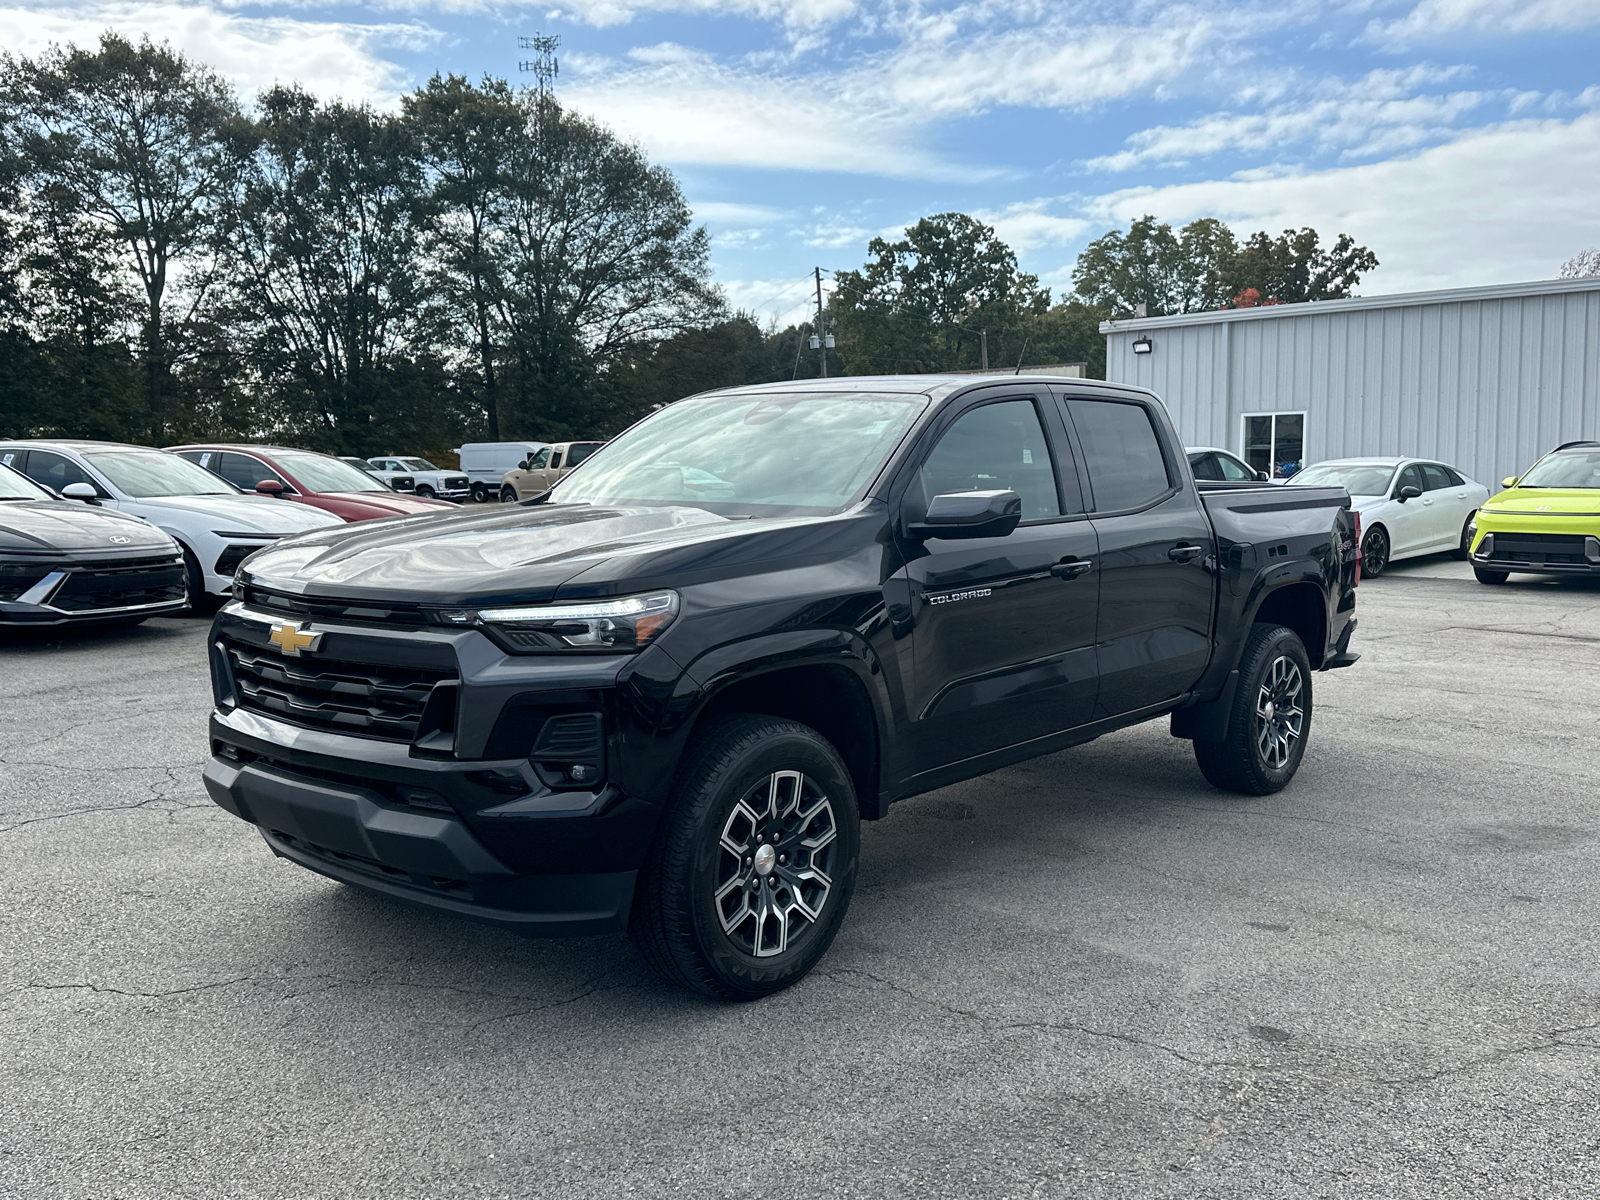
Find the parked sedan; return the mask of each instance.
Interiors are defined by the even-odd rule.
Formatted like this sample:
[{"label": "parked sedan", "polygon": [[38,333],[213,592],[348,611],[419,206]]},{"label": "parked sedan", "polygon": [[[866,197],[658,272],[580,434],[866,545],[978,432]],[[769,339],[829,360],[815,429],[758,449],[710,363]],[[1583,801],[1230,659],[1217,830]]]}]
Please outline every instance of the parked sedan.
[{"label": "parked sedan", "polygon": [[1464,561],[1467,557],[1472,519],[1489,494],[1488,489],[1450,466],[1433,461],[1408,458],[1355,458],[1325,461],[1302,470],[1286,481],[1287,486],[1343,486],[1350,493],[1355,511],[1360,515],[1362,534],[1362,573],[1365,578],[1377,577],[1392,560],[1448,551]]},{"label": "parked sedan", "polygon": [[251,553],[293,533],[340,524],[338,517],[311,507],[289,504],[257,494],[247,495],[223,479],[174,454],[142,446],[79,440],[0,442],[0,465],[10,466],[61,495],[143,518],[173,538],[183,550],[190,604],[197,608],[207,607],[207,597],[228,596],[237,567]]},{"label": "parked sedan", "polygon": [[179,546],[165,533],[139,518],[61,498],[8,467],[0,466],[0,627],[91,624],[136,624],[151,616],[182,611],[187,605],[184,564]]},{"label": "parked sedan", "polygon": [[1213,447],[1192,447],[1186,449],[1186,455],[1196,481],[1231,482],[1270,482],[1268,472],[1255,470],[1237,456],[1228,451]]},{"label": "parked sedan", "polygon": [[171,451],[213,472],[242,489],[259,492],[321,509],[349,522],[455,509],[449,502],[415,495],[397,494],[379,479],[331,456],[300,449],[233,444],[211,444],[174,447]]}]

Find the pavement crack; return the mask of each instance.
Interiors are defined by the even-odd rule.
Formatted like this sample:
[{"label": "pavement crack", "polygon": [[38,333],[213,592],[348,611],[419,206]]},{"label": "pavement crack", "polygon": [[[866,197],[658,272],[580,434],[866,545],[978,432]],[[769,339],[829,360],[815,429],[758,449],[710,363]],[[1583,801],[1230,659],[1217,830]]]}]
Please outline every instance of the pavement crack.
[{"label": "pavement crack", "polygon": [[241,976],[233,978],[159,992],[138,991],[99,985],[91,981],[76,983],[42,983],[32,980],[25,986],[32,990],[57,991],[85,990],[98,994],[107,994],[138,998],[164,999],[180,995],[231,986],[235,984],[253,981],[251,976]]},{"label": "pavement crack", "polygon": [[1541,1035],[1542,1040],[1531,1044],[1505,1048],[1461,1063],[1416,1075],[1394,1078],[1378,1077],[1373,1081],[1392,1086],[1410,1086],[1429,1083],[1529,1054],[1565,1049],[1595,1050],[1600,1048],[1591,1042],[1563,1040],[1569,1035],[1589,1032],[1600,1029],[1600,1022],[1550,1030]]}]

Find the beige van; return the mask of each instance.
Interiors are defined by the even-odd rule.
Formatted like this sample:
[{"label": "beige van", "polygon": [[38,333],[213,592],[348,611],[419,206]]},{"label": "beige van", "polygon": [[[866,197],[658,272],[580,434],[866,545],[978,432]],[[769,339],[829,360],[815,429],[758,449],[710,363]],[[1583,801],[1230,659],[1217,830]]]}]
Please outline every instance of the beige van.
[{"label": "beige van", "polygon": [[549,489],[568,471],[578,465],[604,444],[600,441],[577,441],[553,444],[538,451],[502,476],[500,498],[504,503],[528,499]]}]

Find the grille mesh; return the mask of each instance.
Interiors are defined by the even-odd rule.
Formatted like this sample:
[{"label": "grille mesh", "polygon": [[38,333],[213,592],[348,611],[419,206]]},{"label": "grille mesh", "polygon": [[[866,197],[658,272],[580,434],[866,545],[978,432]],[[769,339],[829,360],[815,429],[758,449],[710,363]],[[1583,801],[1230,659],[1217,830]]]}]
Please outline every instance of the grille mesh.
[{"label": "grille mesh", "polygon": [[455,673],[444,670],[340,661],[320,656],[290,659],[273,652],[235,644],[227,648],[240,706],[303,726],[394,741],[410,741],[415,737],[424,708],[436,683],[456,681]]}]

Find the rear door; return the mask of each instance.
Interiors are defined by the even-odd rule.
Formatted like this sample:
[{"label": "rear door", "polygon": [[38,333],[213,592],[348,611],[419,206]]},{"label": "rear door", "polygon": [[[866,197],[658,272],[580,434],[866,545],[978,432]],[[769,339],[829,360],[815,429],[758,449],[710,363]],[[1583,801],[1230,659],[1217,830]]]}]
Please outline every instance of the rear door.
[{"label": "rear door", "polygon": [[1214,535],[1192,484],[1184,478],[1159,431],[1167,424],[1148,401],[1076,395],[1066,390],[1060,402],[1081,455],[1100,559],[1100,601],[1097,634],[1097,662],[1100,679],[1096,717],[1115,717],[1183,695],[1197,682],[1210,658],[1215,580]]},{"label": "rear door", "polygon": [[907,566],[914,656],[911,709],[919,762],[928,766],[945,765],[1089,722],[1096,694],[1094,642],[1098,603],[1095,532],[1085,513],[1074,468],[1047,390],[1021,388],[990,393],[941,417],[930,450],[924,454],[899,504],[902,526],[921,517],[933,495],[1010,488],[1023,499],[1023,522],[1005,538],[908,542]]},{"label": "rear door", "polygon": [[1438,549],[1455,549],[1460,542],[1464,525],[1474,506],[1463,481],[1447,468],[1440,464],[1426,463],[1421,465],[1424,482],[1424,498],[1431,543]]}]

